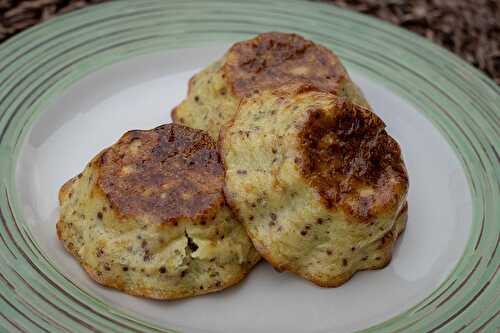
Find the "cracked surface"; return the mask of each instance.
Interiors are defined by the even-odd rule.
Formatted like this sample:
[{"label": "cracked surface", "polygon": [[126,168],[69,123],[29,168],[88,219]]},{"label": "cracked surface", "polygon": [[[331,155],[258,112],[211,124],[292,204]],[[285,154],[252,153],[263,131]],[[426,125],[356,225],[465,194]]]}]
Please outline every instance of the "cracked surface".
[{"label": "cracked surface", "polygon": [[[115,145],[96,156],[80,175],[67,182],[59,192],[60,216],[57,226],[57,235],[67,250],[76,258],[91,277],[102,285],[119,289],[129,294],[160,299],[174,299],[214,292],[238,283],[260,259],[244,230],[222,198],[221,166],[217,152],[213,150],[214,142],[205,134],[177,125],[174,131],[169,125],[148,131],[133,131],[126,134]],[[165,187],[161,184],[169,184],[176,175],[184,177],[187,172],[190,178],[184,182],[183,190],[193,196],[176,200],[175,196],[180,195],[173,186]],[[216,194],[211,201],[190,202],[201,190],[208,198],[210,193]],[[172,132],[178,136],[170,141]],[[142,201],[145,193],[151,196]],[[203,178],[212,178],[203,183]],[[172,207],[178,203],[182,207]],[[165,158],[168,163],[162,163]],[[127,168],[133,168],[133,173]],[[194,159],[195,165],[190,164]]]}]

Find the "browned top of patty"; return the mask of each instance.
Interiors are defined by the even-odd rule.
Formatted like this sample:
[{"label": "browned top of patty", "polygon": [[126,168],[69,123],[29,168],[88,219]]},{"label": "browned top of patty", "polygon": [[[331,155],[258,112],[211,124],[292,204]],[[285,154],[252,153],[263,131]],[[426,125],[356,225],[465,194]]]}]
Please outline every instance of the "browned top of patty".
[{"label": "browned top of patty", "polygon": [[301,131],[300,136],[301,149],[304,157],[300,164],[302,173],[318,191],[327,206],[333,208],[342,207],[352,222],[369,223],[376,216],[392,215],[399,209],[406,195],[408,187],[408,178],[399,146],[395,140],[387,134],[383,121],[371,111],[355,105],[340,99],[331,110],[314,109],[309,112],[308,119]]},{"label": "browned top of patty", "polygon": [[333,52],[322,46],[305,39],[299,35],[279,32],[270,32],[261,34],[252,39],[234,44],[226,55],[226,61],[222,68],[223,74],[235,94],[240,97],[247,96],[265,89],[278,87],[285,84],[298,82],[311,85],[323,91],[336,92],[339,85],[339,81],[348,75]]},{"label": "browned top of patty", "polygon": [[224,171],[217,151],[216,144],[206,132],[174,124],[168,124],[149,130],[135,130],[125,133],[118,142],[101,153],[100,158],[95,159],[99,169],[98,185],[110,201],[116,211],[127,216],[149,216],[153,222],[174,222],[179,218],[205,218],[215,212],[223,202],[222,188]]}]

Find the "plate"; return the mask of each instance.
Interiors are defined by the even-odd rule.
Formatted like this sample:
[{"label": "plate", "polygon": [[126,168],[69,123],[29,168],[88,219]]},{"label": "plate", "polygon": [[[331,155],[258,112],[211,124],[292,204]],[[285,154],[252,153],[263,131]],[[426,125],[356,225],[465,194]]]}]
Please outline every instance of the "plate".
[{"label": "plate", "polygon": [[[8,331],[197,332],[391,332],[408,331],[417,332],[494,331],[498,326],[498,286],[499,198],[498,135],[500,95],[497,85],[449,53],[416,36],[376,20],[324,4],[289,1],[260,2],[148,1],[119,1],[61,16],[19,35],[0,47],[0,310],[0,326]],[[93,283],[56,240],[57,192],[64,181],[81,171],[87,161],[99,151],[115,142],[123,132],[132,129],[148,129],[170,121],[170,111],[186,94],[188,79],[196,72],[223,54],[232,43],[265,31],[293,31],[331,48],[339,55],[377,113],[387,123],[389,133],[400,142],[410,177],[408,226],[396,248],[392,263],[383,270],[359,273],[341,288],[323,289],[287,273],[278,273],[263,262],[239,285],[219,293],[178,301],[162,302],[129,296]]]}]

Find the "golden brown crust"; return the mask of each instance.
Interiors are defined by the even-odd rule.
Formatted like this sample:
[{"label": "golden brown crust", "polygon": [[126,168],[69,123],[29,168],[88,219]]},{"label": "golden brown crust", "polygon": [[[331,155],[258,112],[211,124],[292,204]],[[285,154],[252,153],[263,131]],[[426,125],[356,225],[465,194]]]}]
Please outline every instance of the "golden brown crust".
[{"label": "golden brown crust", "polygon": [[[223,170],[215,144],[205,132],[178,125],[167,125],[148,131],[133,131],[126,134],[114,145],[98,154],[86,167],[80,175],[67,182],[59,191],[60,214],[56,229],[58,238],[92,278],[102,285],[121,290],[129,294],[158,299],[176,299],[218,291],[238,283],[260,259],[243,228],[234,218],[231,211],[222,201]],[[176,184],[177,177],[182,179]]]},{"label": "golden brown crust", "polygon": [[178,117],[178,107],[180,106],[177,106],[172,109],[171,114],[172,121],[175,123],[181,123],[182,125],[183,121]]},{"label": "golden brown crust", "polygon": [[[234,118],[220,131],[219,146],[226,170],[225,195],[233,210],[237,212],[258,252],[278,270],[293,272],[322,287],[335,287],[347,282],[356,271],[382,268],[390,262],[394,243],[403,227],[406,214],[398,216],[406,197],[407,178],[399,147],[387,134],[383,122],[367,108],[355,103],[346,96],[338,96],[320,91],[313,86],[300,84],[265,92],[244,100]],[[260,157],[250,160],[247,155]],[[337,201],[333,201],[335,195],[341,196]]]},{"label": "golden brown crust", "polygon": [[181,125],[167,124],[148,131],[131,131],[126,133],[116,144],[102,152],[93,162],[98,164],[99,173],[98,184],[117,212],[126,216],[149,216],[153,221],[164,222],[173,222],[180,218],[203,218],[208,216],[222,205],[223,168],[220,161],[215,142],[203,131],[192,129]]},{"label": "golden brown crust", "polygon": [[279,32],[267,32],[259,35],[255,38],[237,43],[231,47],[226,56],[226,61],[222,67],[223,74],[230,88],[235,95],[241,97],[249,96],[260,91],[294,83],[309,84],[322,91],[337,92],[340,86],[340,82],[348,77],[347,73],[333,52],[322,46],[305,39],[299,35]]},{"label": "golden brown crust", "polygon": [[60,188],[58,197],[59,203],[60,204],[61,204],[64,198],[64,197],[69,196],[71,186],[72,186],[75,181],[75,178],[71,178],[71,179],[64,183],[62,187]]},{"label": "golden brown crust", "polygon": [[319,109],[310,111],[307,121],[304,125],[299,136],[303,158],[296,161],[299,165],[302,173],[318,191],[327,206],[333,208],[341,207],[352,222],[371,223],[375,217],[387,214],[392,215],[397,209],[406,194],[408,186],[408,179],[405,167],[401,157],[401,152],[397,142],[386,133],[383,121],[371,111],[340,99],[332,110],[325,110]]}]

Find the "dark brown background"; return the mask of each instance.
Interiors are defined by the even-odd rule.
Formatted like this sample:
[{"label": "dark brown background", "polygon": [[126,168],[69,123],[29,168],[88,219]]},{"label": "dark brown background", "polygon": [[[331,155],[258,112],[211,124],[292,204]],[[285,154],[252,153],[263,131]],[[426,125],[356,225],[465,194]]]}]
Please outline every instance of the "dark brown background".
[{"label": "dark brown background", "polygon": [[[445,47],[484,72],[500,84],[500,0],[349,0],[324,0],[324,2],[335,4],[377,17],[415,32],[432,40],[436,43]],[[0,42],[33,25],[57,15],[81,8],[92,4],[104,2],[108,0],[0,0]]]}]

